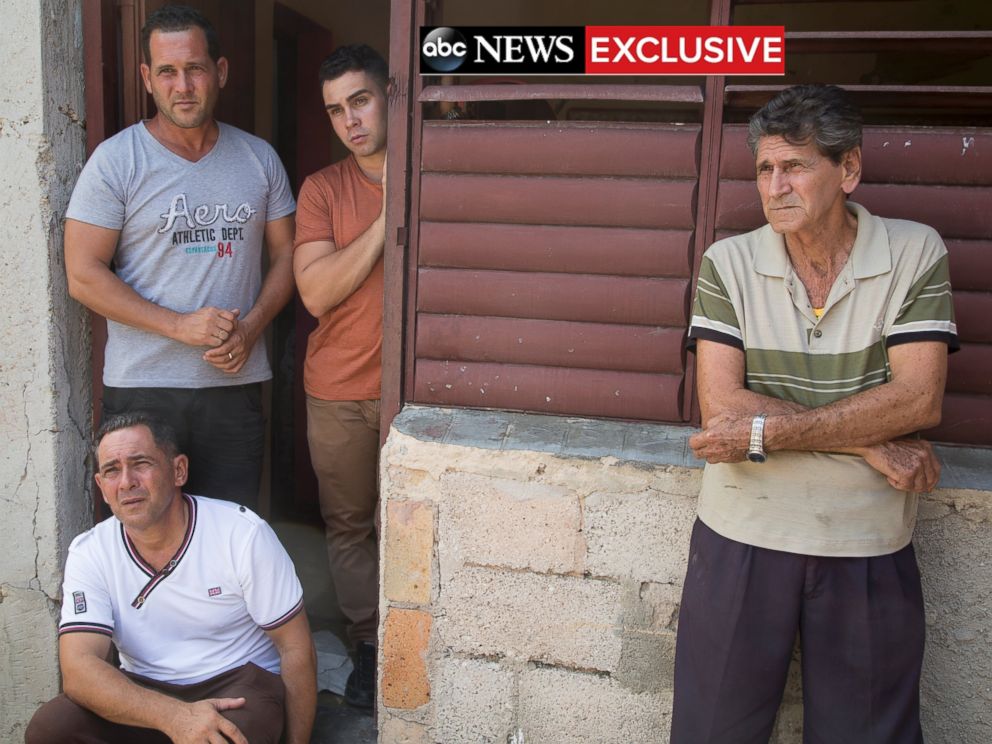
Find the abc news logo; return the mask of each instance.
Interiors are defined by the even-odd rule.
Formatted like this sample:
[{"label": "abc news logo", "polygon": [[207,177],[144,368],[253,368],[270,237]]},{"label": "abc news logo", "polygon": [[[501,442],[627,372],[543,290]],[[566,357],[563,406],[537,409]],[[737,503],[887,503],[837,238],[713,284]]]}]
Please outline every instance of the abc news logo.
[{"label": "abc news logo", "polygon": [[584,27],[532,27],[525,30],[518,27],[421,27],[420,74],[458,73],[463,74],[581,74],[584,70]]},{"label": "abc news logo", "polygon": [[588,26],[584,27],[421,27],[420,73],[428,75],[451,73],[473,75],[754,75],[779,76],[785,73],[784,55],[785,31],[783,26]]}]

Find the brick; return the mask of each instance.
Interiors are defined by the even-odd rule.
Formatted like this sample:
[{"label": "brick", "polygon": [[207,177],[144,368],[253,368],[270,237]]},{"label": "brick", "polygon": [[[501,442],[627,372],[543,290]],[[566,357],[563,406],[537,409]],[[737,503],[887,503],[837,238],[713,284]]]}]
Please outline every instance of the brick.
[{"label": "brick", "polygon": [[394,602],[406,602],[424,605],[429,604],[431,597],[431,570],[434,541],[434,528],[433,513],[431,505],[423,502],[391,501],[386,506],[387,515],[385,528],[384,569],[384,592],[387,599]]},{"label": "brick", "polygon": [[539,572],[567,573],[580,570],[585,549],[578,498],[566,489],[537,482],[528,482],[470,474],[456,473],[442,477],[443,500],[439,507],[439,549],[449,566],[452,561],[527,569]]},{"label": "brick", "polygon": [[631,691],[608,677],[553,669],[535,669],[521,675],[519,697],[520,705],[519,724],[523,732],[523,741],[545,744],[660,744],[667,742],[670,728],[671,694]]},{"label": "brick", "polygon": [[388,708],[411,710],[426,704],[430,699],[430,683],[427,675],[426,662],[427,650],[431,628],[431,616],[422,610],[391,608],[386,617],[383,634],[383,664],[381,680],[382,702]]},{"label": "brick", "polygon": [[419,723],[407,721],[392,716],[380,715],[378,720],[379,726],[379,735],[378,740],[379,744],[432,744],[425,726]]},{"label": "brick", "polygon": [[620,658],[621,641],[616,629],[622,590],[614,583],[587,579],[480,568],[467,568],[455,573],[443,583],[438,603],[438,636],[441,644],[458,652],[476,656],[495,656],[611,672]]},{"label": "brick", "polygon": [[475,744],[505,744],[511,734],[514,720],[513,691],[515,678],[512,672],[490,662],[449,657],[438,661],[436,668],[434,694],[435,716],[434,739],[439,742],[471,742]]},{"label": "brick", "polygon": [[594,493],[585,499],[583,507],[587,546],[586,569],[594,575],[681,585],[684,577],[690,535],[695,516],[695,499],[648,490],[637,493]]}]

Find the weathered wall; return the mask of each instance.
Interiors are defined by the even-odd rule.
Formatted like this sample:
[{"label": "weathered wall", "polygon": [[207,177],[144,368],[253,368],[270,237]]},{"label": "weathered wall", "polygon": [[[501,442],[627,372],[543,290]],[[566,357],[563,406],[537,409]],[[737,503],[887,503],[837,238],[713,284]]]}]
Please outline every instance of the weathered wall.
[{"label": "weathered wall", "polygon": [[[513,414],[408,407],[395,421],[382,456],[383,539],[380,713],[380,740],[383,744],[538,743],[643,744],[668,741],[677,610],[701,470],[686,450],[686,429]],[[917,539],[928,605],[929,639],[922,696],[928,741],[982,744],[992,740],[990,719],[992,515],[985,492],[945,488],[924,502]],[[801,687],[794,663],[773,742],[795,744],[801,741]],[[971,452],[973,471],[992,461],[992,452]],[[947,482],[967,481],[954,466],[946,466]]]},{"label": "weathered wall", "polygon": [[55,632],[61,568],[69,541],[89,523],[88,489],[84,484],[85,435],[90,407],[88,326],[83,314],[67,294],[61,247],[61,218],[85,154],[80,3],[67,0],[0,0],[0,231],[0,515],[0,728],[0,742],[22,742],[24,726],[38,704],[59,691]]}]

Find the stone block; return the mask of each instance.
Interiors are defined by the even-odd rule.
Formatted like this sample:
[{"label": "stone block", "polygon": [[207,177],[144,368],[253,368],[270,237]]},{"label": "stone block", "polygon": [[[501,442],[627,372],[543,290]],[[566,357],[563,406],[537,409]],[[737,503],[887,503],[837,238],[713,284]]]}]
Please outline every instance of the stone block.
[{"label": "stone block", "polygon": [[583,505],[587,549],[586,570],[594,575],[682,585],[692,525],[695,519],[695,499],[650,490],[634,493],[595,493],[586,498]]},{"label": "stone block", "polygon": [[393,716],[381,715],[379,719],[379,733],[378,740],[379,744],[431,744],[426,727],[420,723],[407,721]]},{"label": "stone block", "polygon": [[471,742],[475,744],[505,744],[511,734],[514,721],[514,707],[513,702],[514,674],[495,663],[449,657],[438,661],[433,669],[436,681],[434,688],[435,725],[432,730],[434,740],[438,742]]},{"label": "stone block", "polygon": [[382,702],[384,707],[411,710],[426,704],[430,698],[430,682],[427,674],[426,659],[431,627],[431,616],[424,611],[390,608],[386,617],[383,633],[381,686]]},{"label": "stone block", "polygon": [[441,644],[458,652],[476,656],[498,656],[601,671],[613,671],[620,657],[621,643],[617,625],[621,596],[620,585],[605,581],[483,568],[467,568],[453,574],[442,586],[438,606],[437,632]]},{"label": "stone block", "polygon": [[495,478],[463,473],[453,473],[442,477],[442,502],[439,506],[439,550],[448,566],[455,562],[528,569],[538,572],[566,573],[580,570],[586,544],[581,531],[581,516],[578,498],[566,489],[538,482]]},{"label": "stone block", "polygon": [[629,690],[608,677],[543,668],[531,670],[521,675],[519,697],[519,721],[524,741],[545,744],[661,744],[668,742],[672,696],[668,693],[640,693]]},{"label": "stone block", "polygon": [[425,605],[431,601],[431,571],[434,543],[434,524],[433,511],[430,504],[424,502],[390,501],[386,505],[385,544],[383,553],[384,591],[387,600]]},{"label": "stone block", "polygon": [[675,650],[675,634],[670,631],[651,631],[624,629],[622,633],[622,645],[621,658],[613,677],[626,688],[635,692],[668,692],[673,689]]},{"label": "stone block", "polygon": [[656,630],[668,629],[673,631],[677,626],[677,621],[682,589],[680,580],[679,584],[663,584],[651,582],[642,583],[639,587],[638,597],[640,606],[644,607],[648,616],[646,628]]}]

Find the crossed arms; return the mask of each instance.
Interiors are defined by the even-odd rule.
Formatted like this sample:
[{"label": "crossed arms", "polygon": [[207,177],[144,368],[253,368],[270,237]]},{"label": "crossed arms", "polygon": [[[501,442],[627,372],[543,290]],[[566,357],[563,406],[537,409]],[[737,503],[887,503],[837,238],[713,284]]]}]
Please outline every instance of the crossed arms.
[{"label": "crossed arms", "polygon": [[266,223],[264,235],[269,257],[269,267],[254,306],[243,315],[235,308],[204,307],[190,313],[179,313],[146,300],[113,273],[110,268],[121,232],[70,219],[66,220],[64,241],[69,293],[75,299],[106,318],[169,338],[191,346],[208,347],[203,359],[224,372],[233,374],[239,372],[265,328],[288,301],[293,294],[292,255],[294,217],[290,215]]},{"label": "crossed arms", "polygon": [[921,492],[933,490],[939,478],[940,465],[927,441],[901,437],[939,424],[946,371],[947,345],[941,342],[913,342],[888,348],[891,381],[812,410],[795,403],[755,393],[745,388],[745,359],[743,351],[721,343],[699,339],[697,343],[697,388],[702,416],[703,430],[689,439],[696,456],[711,462],[743,462],[749,441],[752,417],[760,413],[768,414],[765,426],[765,449],[834,452],[861,456],[899,490]]},{"label": "crossed arms", "polygon": [[[319,318],[348,298],[358,289],[370,274],[383,253],[385,238],[386,198],[387,191],[386,164],[384,160],[381,184],[383,191],[382,204],[379,214],[369,227],[356,238],[342,248],[329,239],[302,243],[297,247],[293,256],[293,269],[300,296],[306,308],[314,317]],[[308,194],[304,193],[308,186],[304,185],[300,195],[301,203],[307,198]]]},{"label": "crossed arms", "polygon": [[[159,730],[169,736],[175,744],[199,744],[205,741],[215,744],[248,744],[248,740],[235,724],[221,715],[222,711],[239,708],[250,702],[243,698],[218,698],[188,703],[136,684],[106,661],[110,647],[110,638],[100,633],[64,633],[60,638],[60,660],[65,692],[73,701],[109,721]],[[286,689],[285,720],[285,741],[289,744],[305,744],[309,741],[316,708],[316,663],[306,614],[301,612],[284,625],[267,633],[277,648],[281,661],[281,676]]]}]

